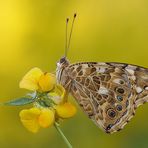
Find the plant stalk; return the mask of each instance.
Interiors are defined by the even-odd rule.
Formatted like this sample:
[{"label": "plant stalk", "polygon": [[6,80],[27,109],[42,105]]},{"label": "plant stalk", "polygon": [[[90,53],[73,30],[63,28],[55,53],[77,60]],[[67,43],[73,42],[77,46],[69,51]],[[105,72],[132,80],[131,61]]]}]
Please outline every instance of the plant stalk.
[{"label": "plant stalk", "polygon": [[54,125],[56,129],[63,139],[66,144],[68,148],[73,148],[69,141],[68,140],[63,133],[58,124],[59,123],[54,122],[56,123]]}]

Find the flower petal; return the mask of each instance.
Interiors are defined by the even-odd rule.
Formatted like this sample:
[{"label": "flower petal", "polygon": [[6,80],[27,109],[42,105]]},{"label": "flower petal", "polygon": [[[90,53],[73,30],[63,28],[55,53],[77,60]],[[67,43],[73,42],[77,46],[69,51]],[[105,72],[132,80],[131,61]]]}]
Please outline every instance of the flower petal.
[{"label": "flower petal", "polygon": [[21,110],[19,115],[21,119],[25,120],[29,120],[38,118],[38,116],[39,116],[41,112],[39,108],[37,108],[33,107],[35,108]]},{"label": "flower petal", "polygon": [[54,115],[54,111],[49,109],[42,109],[41,113],[38,120],[40,126],[44,128],[46,128],[50,126],[54,123],[55,119]]},{"label": "flower petal", "polygon": [[34,133],[36,133],[39,129],[40,127],[38,123],[38,118],[41,112],[40,109],[36,108],[33,108],[29,109],[25,109],[21,111],[19,115],[20,115],[20,119],[25,128]]},{"label": "flower petal", "polygon": [[39,80],[39,84],[38,82],[40,88],[39,88],[42,92],[46,92],[52,90],[54,87],[56,82],[56,78],[54,74],[48,73],[46,73],[42,75],[41,76]]},{"label": "flower petal", "polygon": [[38,89],[38,82],[41,76],[42,74],[43,76],[43,72],[38,68],[36,67],[32,69],[23,77],[23,78],[20,82],[19,87],[22,88],[23,88],[34,91]]},{"label": "flower petal", "polygon": [[21,120],[22,123],[25,128],[31,132],[36,133],[37,133],[40,127],[37,121],[38,120]]},{"label": "flower petal", "polygon": [[76,107],[70,103],[66,102],[66,103],[58,105],[55,107],[57,115],[62,118],[69,118],[75,115],[76,113]]}]

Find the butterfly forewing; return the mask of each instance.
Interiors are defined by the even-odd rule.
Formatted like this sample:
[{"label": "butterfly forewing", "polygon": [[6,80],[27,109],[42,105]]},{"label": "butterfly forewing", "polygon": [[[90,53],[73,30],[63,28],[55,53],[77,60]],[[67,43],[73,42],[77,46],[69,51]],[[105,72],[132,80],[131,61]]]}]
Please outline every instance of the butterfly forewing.
[{"label": "butterfly forewing", "polygon": [[74,97],[87,115],[101,128],[108,133],[112,133],[118,131],[123,128],[126,123],[132,118],[135,113],[135,109],[140,105],[148,101],[148,70],[144,68],[132,65],[116,63],[105,63],[87,62],[82,63],[78,63],[70,65],[64,66],[64,65],[59,67],[57,73],[58,77],[57,78],[59,82],[66,88],[67,92],[70,92]]}]

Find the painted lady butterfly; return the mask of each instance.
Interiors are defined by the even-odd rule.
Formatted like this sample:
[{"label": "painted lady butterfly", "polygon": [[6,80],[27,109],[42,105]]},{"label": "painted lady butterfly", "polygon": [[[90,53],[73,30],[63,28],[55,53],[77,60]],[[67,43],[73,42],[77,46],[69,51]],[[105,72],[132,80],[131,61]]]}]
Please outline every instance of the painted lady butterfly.
[{"label": "painted lady butterfly", "polygon": [[[116,132],[122,129],[130,120],[135,114],[135,111],[138,106],[143,104],[148,101],[148,69],[146,68],[134,65],[119,63],[110,63],[88,62],[83,62],[74,64],[70,64],[65,55],[63,58],[61,58],[57,64],[57,71],[56,73],[58,82],[67,90],[67,93],[71,93],[72,95],[77,101],[89,118],[93,120],[96,125],[97,125],[107,133],[111,133]],[[70,34],[68,46],[66,45],[66,53],[69,48],[71,36],[74,22],[76,15],[75,13],[74,17],[72,27]],[[67,20],[66,27],[68,23],[68,18]],[[66,33],[67,35],[67,28]]]}]

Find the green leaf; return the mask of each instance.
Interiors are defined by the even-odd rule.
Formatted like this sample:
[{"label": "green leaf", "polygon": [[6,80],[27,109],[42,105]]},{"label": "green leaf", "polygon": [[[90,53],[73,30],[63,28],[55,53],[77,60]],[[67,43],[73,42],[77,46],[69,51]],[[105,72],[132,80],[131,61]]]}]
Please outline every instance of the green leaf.
[{"label": "green leaf", "polygon": [[19,98],[5,102],[0,105],[16,106],[20,106],[30,104],[34,102],[35,100],[35,98],[31,98],[24,97],[20,98]]}]

